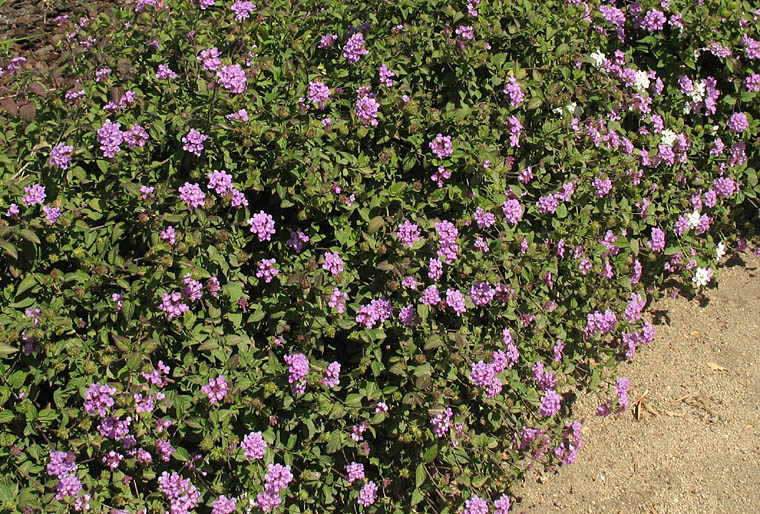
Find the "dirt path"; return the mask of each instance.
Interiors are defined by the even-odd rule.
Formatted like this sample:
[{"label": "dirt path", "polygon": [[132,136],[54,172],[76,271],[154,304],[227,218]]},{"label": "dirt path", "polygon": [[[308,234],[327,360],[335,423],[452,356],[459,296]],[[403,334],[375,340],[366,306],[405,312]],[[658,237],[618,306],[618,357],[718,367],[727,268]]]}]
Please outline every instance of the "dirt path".
[{"label": "dirt path", "polygon": [[703,308],[685,298],[661,300],[654,307],[654,313],[663,319],[656,326],[656,339],[652,344],[640,348],[632,364],[621,366],[621,373],[631,381],[629,396],[632,404],[643,395],[638,421],[631,408],[621,416],[601,418],[595,415],[596,406],[615,394],[583,396],[576,407],[579,418],[586,418],[583,429],[584,443],[576,463],[555,473],[530,472],[525,483],[513,493],[521,500],[514,512],[532,514],[561,512],[578,513],[615,513],[702,514],[709,513],[746,514],[760,513],[760,287],[760,258],[744,253],[741,257],[746,265],[736,264],[721,270],[719,287],[708,292],[709,304]]}]

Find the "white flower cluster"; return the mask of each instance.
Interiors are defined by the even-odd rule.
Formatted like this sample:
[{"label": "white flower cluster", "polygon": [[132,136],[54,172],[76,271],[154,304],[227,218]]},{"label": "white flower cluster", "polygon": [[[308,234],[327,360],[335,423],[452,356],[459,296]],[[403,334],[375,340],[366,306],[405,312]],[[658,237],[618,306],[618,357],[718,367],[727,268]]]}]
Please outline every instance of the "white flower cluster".
[{"label": "white flower cluster", "polygon": [[684,114],[688,114],[691,112],[692,104],[696,103],[697,104],[703,102],[705,97],[706,91],[706,86],[704,80],[702,80],[693,82],[693,87],[691,92],[688,94],[691,99],[691,103],[687,103],[684,107],[683,112]]},{"label": "white flower cluster", "polygon": [[650,85],[650,81],[648,73],[644,71],[640,70],[636,71],[635,82],[634,86],[638,91],[643,92],[647,90]]},{"label": "white flower cluster", "polygon": [[575,117],[580,117],[583,113],[583,107],[578,106],[576,102],[572,102],[564,107],[558,107],[553,109],[552,112],[560,117],[564,111],[568,112],[571,115]]},{"label": "white flower cluster", "polygon": [[676,133],[669,129],[662,130],[660,144],[673,147],[672,146],[676,139],[677,135]]},{"label": "white flower cluster", "polygon": [[716,250],[716,260],[719,261],[726,253],[726,248],[725,243],[721,242],[717,245]]},{"label": "white flower cluster", "polygon": [[605,54],[598,50],[597,51],[591,54],[590,57],[592,60],[595,67],[599,68],[603,65],[606,60],[606,58]]},{"label": "white flower cluster", "polygon": [[712,277],[712,270],[709,268],[704,268],[698,267],[692,280],[695,286],[699,287],[706,286],[710,281]]},{"label": "white flower cluster", "polygon": [[689,228],[692,229],[696,229],[698,226],[700,218],[700,213],[696,210],[691,213],[687,215],[687,223]]}]

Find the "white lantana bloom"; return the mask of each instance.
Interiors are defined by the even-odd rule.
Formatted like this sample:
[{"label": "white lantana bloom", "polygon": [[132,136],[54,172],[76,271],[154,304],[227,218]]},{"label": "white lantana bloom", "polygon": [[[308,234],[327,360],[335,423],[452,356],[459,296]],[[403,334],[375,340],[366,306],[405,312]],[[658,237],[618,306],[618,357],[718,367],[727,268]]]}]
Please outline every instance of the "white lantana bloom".
[{"label": "white lantana bloom", "polygon": [[605,54],[598,50],[597,51],[591,54],[590,57],[592,60],[595,67],[600,68],[604,63],[606,59],[606,58]]},{"label": "white lantana bloom", "polygon": [[712,270],[709,268],[704,268],[698,267],[692,280],[694,284],[698,287],[706,286],[710,281],[712,277]]},{"label": "white lantana bloom", "polygon": [[691,213],[687,215],[687,219],[688,227],[691,229],[696,229],[699,223],[700,217],[700,213],[696,210]]},{"label": "white lantana bloom", "polygon": [[726,248],[725,243],[721,242],[717,245],[716,250],[716,260],[720,260],[726,253]]},{"label": "white lantana bloom", "polygon": [[692,92],[691,90],[690,96],[693,102],[698,103],[702,102],[704,100],[706,92],[706,86],[704,80],[697,81],[699,82],[694,82]]},{"label": "white lantana bloom", "polygon": [[634,87],[641,92],[645,91],[649,88],[650,84],[650,80],[648,74],[644,71],[639,70],[636,71]]},{"label": "white lantana bloom", "polygon": [[676,133],[669,129],[662,130],[660,144],[666,145],[668,146],[672,146],[676,139],[677,135]]}]

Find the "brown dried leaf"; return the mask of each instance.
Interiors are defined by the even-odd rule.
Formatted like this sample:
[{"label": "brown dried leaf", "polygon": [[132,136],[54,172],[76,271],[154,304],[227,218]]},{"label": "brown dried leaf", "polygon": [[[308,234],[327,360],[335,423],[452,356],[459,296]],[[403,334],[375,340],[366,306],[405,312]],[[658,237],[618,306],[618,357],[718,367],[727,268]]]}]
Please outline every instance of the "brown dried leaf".
[{"label": "brown dried leaf", "polygon": [[36,105],[32,102],[28,102],[18,107],[18,114],[24,119],[28,121],[32,121],[36,115]]},{"label": "brown dried leaf", "polygon": [[9,114],[16,115],[18,114],[18,107],[15,102],[12,98],[7,97],[0,99],[0,104]]}]

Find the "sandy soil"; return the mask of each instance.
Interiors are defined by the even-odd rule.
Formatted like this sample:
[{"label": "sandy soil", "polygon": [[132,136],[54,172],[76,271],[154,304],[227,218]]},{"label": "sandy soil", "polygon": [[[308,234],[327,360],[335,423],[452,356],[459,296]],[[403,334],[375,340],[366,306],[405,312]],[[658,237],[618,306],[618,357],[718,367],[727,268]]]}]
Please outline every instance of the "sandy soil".
[{"label": "sandy soil", "polygon": [[708,291],[708,305],[700,307],[696,301],[683,298],[661,300],[653,306],[652,313],[657,321],[655,342],[640,348],[633,363],[620,366],[620,373],[630,379],[630,403],[642,398],[638,405],[618,417],[595,416],[596,407],[615,393],[582,396],[576,407],[577,417],[586,419],[583,430],[584,442],[576,463],[552,473],[531,470],[526,481],[513,493],[521,500],[514,512],[533,514],[561,512],[580,513],[650,513],[667,514],[714,513],[737,514],[760,513],[760,361],[758,357],[760,328],[760,258],[744,253],[720,271],[719,288]]}]

